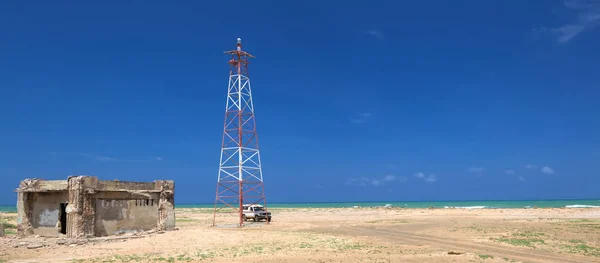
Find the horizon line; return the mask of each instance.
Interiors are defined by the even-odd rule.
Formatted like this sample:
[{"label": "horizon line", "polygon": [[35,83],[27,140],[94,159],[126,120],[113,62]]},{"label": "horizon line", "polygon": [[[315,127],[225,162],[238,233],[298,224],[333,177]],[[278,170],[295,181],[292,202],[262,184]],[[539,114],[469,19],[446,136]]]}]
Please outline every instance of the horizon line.
[{"label": "horizon line", "polygon": [[[409,203],[422,202],[502,202],[507,201],[511,202],[524,201],[600,201],[600,197],[598,198],[590,198],[584,199],[580,198],[566,199],[526,199],[520,200],[516,199],[510,200],[505,200],[499,199],[495,200],[489,199],[491,200],[440,200],[434,201],[430,200],[420,201],[392,201],[388,200],[378,201],[297,201],[279,202],[281,201],[273,202],[267,202],[267,204],[309,204],[332,203],[373,203],[396,202],[405,202]],[[214,205],[214,203],[174,203],[177,205]],[[2,206],[16,206],[16,204],[3,204]]]}]

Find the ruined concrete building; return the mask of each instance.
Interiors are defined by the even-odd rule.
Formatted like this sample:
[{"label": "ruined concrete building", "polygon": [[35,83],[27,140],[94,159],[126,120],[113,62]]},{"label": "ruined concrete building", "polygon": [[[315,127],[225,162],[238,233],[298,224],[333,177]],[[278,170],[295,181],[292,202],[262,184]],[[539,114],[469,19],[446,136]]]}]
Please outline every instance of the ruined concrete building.
[{"label": "ruined concrete building", "polygon": [[18,195],[17,205],[18,213],[18,235],[22,237],[31,235],[50,236],[58,236],[65,235],[69,238],[77,238],[105,236],[134,231],[143,231],[155,229],[164,231],[173,230],[175,226],[174,199],[174,182],[167,180],[159,180],[152,182],[103,181],[94,176],[71,176],[66,180],[54,180],[28,179],[21,181],[20,186],[16,191]]}]

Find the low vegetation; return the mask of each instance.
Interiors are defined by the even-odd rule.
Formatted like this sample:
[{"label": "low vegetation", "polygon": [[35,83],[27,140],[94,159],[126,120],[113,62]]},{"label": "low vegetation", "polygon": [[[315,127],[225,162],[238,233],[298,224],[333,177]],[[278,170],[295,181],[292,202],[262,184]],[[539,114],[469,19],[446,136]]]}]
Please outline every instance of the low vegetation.
[{"label": "low vegetation", "polygon": [[545,244],[545,241],[541,239],[536,239],[516,238],[512,238],[502,237],[497,239],[495,239],[499,242],[505,243],[516,246],[535,247],[540,244]]},{"label": "low vegetation", "polygon": [[79,259],[75,259],[71,262],[84,263],[92,263],[119,262],[195,262],[200,261],[214,257],[214,255],[205,253],[199,250],[195,253],[191,254],[180,254],[176,256],[170,256],[166,257],[161,255],[149,254],[117,255],[109,257],[101,258]]},{"label": "low vegetation", "polygon": [[298,235],[302,237],[303,241],[294,243],[288,243],[260,242],[244,247],[223,247],[207,248],[189,253],[185,253],[174,256],[151,254],[118,255],[109,257],[81,259],[75,259],[71,262],[84,263],[117,262],[199,262],[216,258],[227,258],[252,257],[267,254],[273,254],[282,251],[302,251],[302,253],[308,253],[322,251],[332,251],[339,252],[357,250],[363,250],[372,253],[382,253],[377,249],[385,249],[385,246],[374,246],[356,242],[346,239],[324,235],[303,233]]},{"label": "low vegetation", "polygon": [[[494,239],[495,241],[516,246],[536,248],[543,245],[552,250],[558,250],[569,253],[580,254],[587,256],[595,256],[600,257],[600,248],[586,244],[585,240],[577,239],[567,239],[567,238],[560,240],[560,237],[554,236],[553,235],[549,236],[542,232],[528,231],[520,231],[507,236]],[[565,230],[579,229],[580,227],[593,228],[598,227],[600,230],[600,221],[585,219],[578,219],[574,220],[565,220],[558,223],[568,226]]]},{"label": "low vegetation", "polygon": [[600,248],[587,245],[582,241],[578,240],[571,240],[574,241],[578,241],[576,242],[570,242],[576,244],[572,245],[563,245],[562,248],[566,251],[570,253],[583,254],[587,256],[600,256]]},{"label": "low vegetation", "polygon": [[594,219],[573,219],[569,220],[563,220],[556,222],[552,222],[555,224],[563,225],[567,225],[583,231],[595,231],[600,230],[600,220]]},{"label": "low vegetation", "polygon": [[11,223],[5,222],[0,222],[0,224],[3,224],[5,229],[16,229],[17,227],[16,225]]},{"label": "low vegetation", "polygon": [[176,218],[176,223],[183,223],[198,222],[199,220],[187,218]]},{"label": "low vegetation", "polygon": [[0,218],[0,224],[4,225],[4,230],[6,235],[15,235],[16,233],[17,225],[9,222],[5,219]]},{"label": "low vegetation", "polygon": [[490,255],[482,254],[484,255],[478,255],[480,258],[485,259],[493,259],[494,257]]}]

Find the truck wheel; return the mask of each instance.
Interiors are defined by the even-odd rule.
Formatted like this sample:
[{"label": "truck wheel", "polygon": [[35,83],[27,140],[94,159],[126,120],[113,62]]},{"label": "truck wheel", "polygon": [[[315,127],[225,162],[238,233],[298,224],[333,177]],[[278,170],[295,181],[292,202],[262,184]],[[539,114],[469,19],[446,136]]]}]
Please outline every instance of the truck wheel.
[{"label": "truck wheel", "polygon": [[255,216],[254,218],[254,222],[258,222],[259,221],[258,216]]},{"label": "truck wheel", "polygon": [[244,214],[243,217],[243,221],[247,221],[247,218]]},{"label": "truck wheel", "polygon": [[268,217],[267,220],[267,222],[271,222],[271,217]]}]

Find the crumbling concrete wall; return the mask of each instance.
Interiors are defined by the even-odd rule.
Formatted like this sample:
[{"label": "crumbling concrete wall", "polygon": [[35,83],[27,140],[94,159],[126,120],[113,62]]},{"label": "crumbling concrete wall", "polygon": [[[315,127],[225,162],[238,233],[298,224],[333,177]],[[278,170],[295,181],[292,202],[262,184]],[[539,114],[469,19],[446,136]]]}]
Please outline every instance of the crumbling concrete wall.
[{"label": "crumbling concrete wall", "polygon": [[61,202],[66,202],[65,195],[67,187],[66,181],[54,180],[46,181],[35,178],[33,179],[26,179],[21,182],[18,189],[17,210],[18,215],[17,220],[18,225],[17,230],[20,237],[37,234],[40,235],[57,236],[56,224],[59,218],[53,219],[51,217],[59,211]]},{"label": "crumbling concrete wall", "polygon": [[29,219],[31,216],[31,212],[29,198],[30,193],[24,192],[18,192],[17,207],[17,233],[19,237],[23,237],[33,235],[33,228]]},{"label": "crumbling concrete wall", "polygon": [[60,223],[59,225],[61,210],[60,204],[68,202],[68,195],[67,191],[61,191],[59,192],[35,192],[29,194],[30,217],[29,218],[33,231],[33,235],[48,236],[57,236],[61,235],[60,230]]},{"label": "crumbling concrete wall", "polygon": [[96,189],[99,191],[130,191],[151,190],[155,190],[155,182],[137,182],[121,181],[115,180],[111,181],[103,180],[98,181]]},{"label": "crumbling concrete wall", "polygon": [[69,199],[69,203],[66,209],[67,215],[67,238],[73,238],[91,237],[94,235],[95,225],[95,188],[98,181],[96,177],[86,176],[70,176],[68,179]]},{"label": "crumbling concrete wall", "polygon": [[96,199],[96,223],[95,236],[105,236],[129,232],[150,230],[156,228],[158,216],[158,200],[148,199],[132,200]]},{"label": "crumbling concrete wall", "polygon": [[47,181],[35,179],[29,179],[22,181],[18,191],[18,226],[19,236],[25,236],[37,234],[44,236],[55,236],[60,235],[60,227],[61,205],[67,203],[65,210],[66,218],[66,234],[68,238],[76,238],[111,235],[132,230],[149,230],[155,228],[162,230],[173,230],[175,226],[174,197],[174,181],[161,180],[149,183],[145,182],[99,181],[95,176],[70,176],[66,181]]},{"label": "crumbling concrete wall", "polygon": [[175,219],[174,200],[174,191],[175,189],[174,182],[169,180],[155,180],[156,187],[155,185],[156,190],[160,190],[159,209],[158,207],[159,213],[157,227],[160,230],[164,230],[169,231],[174,230],[175,226]]}]

